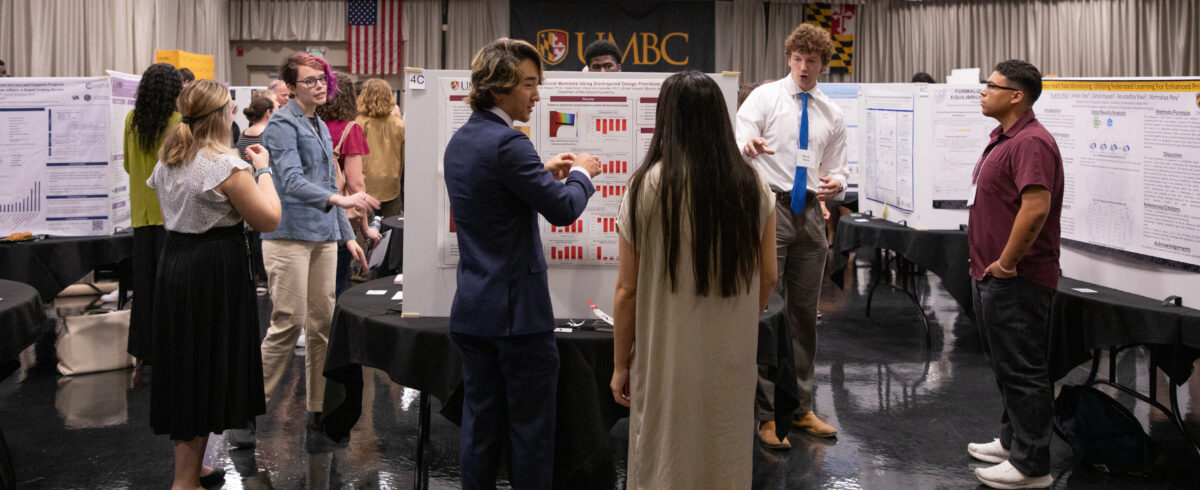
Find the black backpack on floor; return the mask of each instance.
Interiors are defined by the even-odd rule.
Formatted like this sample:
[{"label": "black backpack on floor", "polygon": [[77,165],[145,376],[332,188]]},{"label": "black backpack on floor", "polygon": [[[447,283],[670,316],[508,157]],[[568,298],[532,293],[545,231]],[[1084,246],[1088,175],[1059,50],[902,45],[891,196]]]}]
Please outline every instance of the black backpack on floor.
[{"label": "black backpack on floor", "polygon": [[1064,385],[1054,405],[1054,424],[1056,432],[1069,444],[1080,461],[1102,472],[1112,474],[1127,474],[1148,476],[1153,472],[1157,451],[1153,442],[1144,432],[1141,425],[1134,415],[1117,401],[1092,386],[1076,386]]}]

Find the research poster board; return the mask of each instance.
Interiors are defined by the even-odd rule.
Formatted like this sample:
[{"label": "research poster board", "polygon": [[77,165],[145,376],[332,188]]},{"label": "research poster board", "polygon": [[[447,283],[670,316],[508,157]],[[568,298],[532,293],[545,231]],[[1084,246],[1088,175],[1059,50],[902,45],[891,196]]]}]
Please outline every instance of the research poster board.
[{"label": "research poster board", "polygon": [[266,90],[265,86],[230,86],[231,97],[235,105],[234,120],[240,130],[244,131],[251,125],[243,112],[250,104],[255,93]]},{"label": "research poster board", "polygon": [[138,75],[106,70],[112,83],[112,102],[110,110],[109,136],[112,185],[110,191],[110,197],[112,213],[110,220],[122,227],[131,226],[131,212],[129,196],[129,176],[124,170],[124,127],[126,118],[134,109],[137,91],[142,76]]},{"label": "research poster board", "polygon": [[910,84],[863,84],[861,92],[861,103],[863,107],[862,136],[862,194],[866,199],[909,211],[915,210],[914,173],[914,156],[916,141],[914,133],[915,121],[915,86]]},{"label": "research poster board", "polygon": [[[130,97],[128,79],[120,82],[120,93],[114,94],[114,80],[107,77],[90,78],[0,78],[0,177],[0,236],[22,231],[40,234],[79,236],[112,234],[115,228],[129,227],[128,194],[128,177],[122,166],[121,147],[113,138],[123,133],[123,113]],[[114,129],[114,119],[121,117],[120,128]],[[114,109],[114,100],[122,101],[120,109]]]},{"label": "research poster board", "polygon": [[861,146],[859,142],[861,135],[859,124],[860,112],[860,84],[852,83],[823,83],[819,85],[820,91],[832,99],[834,103],[843,110],[846,127],[847,163],[848,180],[847,178],[847,191],[858,191],[859,186],[860,158]]},{"label": "research poster board", "polygon": [[934,85],[919,90],[929,92],[929,134],[927,143],[930,148],[928,162],[932,167],[930,196],[933,209],[966,209],[968,201],[974,196],[970,195],[973,169],[989,141],[991,131],[998,126],[997,121],[981,114],[981,84],[966,85]]},{"label": "research poster board", "polygon": [[1158,264],[1200,272],[1200,79],[1187,79],[1076,79],[1044,80],[1042,94],[1034,108],[1040,122],[1053,134],[1063,158],[1065,188],[1061,224],[1064,243],[1089,247],[1101,247]]},{"label": "research poster board", "polygon": [[[528,135],[544,161],[561,152],[588,152],[601,158],[603,173],[592,180],[596,189],[579,221],[560,228],[540,219],[540,227],[555,312],[558,317],[591,318],[588,300],[609,311],[615,286],[618,237],[615,224],[618,208],[628,180],[646,153],[653,133],[658,90],[667,73],[590,73],[549,71],[539,89],[540,99],[528,124],[516,123],[516,127]],[[406,287],[405,310],[423,315],[448,316],[452,301],[458,253],[457,240],[443,178],[442,154],[452,135],[466,122],[472,112],[465,99],[470,90],[470,72],[463,70],[407,71],[405,98],[409,141],[429,141],[428,145],[406,144],[406,182],[405,275]],[[738,75],[712,75],[725,95],[731,126],[735,112]],[[423,89],[412,83],[418,75],[423,78]]]}]

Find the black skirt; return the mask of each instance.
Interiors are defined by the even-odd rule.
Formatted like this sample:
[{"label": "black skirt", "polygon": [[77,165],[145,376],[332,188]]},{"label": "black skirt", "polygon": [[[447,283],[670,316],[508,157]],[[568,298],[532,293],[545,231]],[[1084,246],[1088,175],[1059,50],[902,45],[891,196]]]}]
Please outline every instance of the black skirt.
[{"label": "black skirt", "polygon": [[188,440],[232,428],[244,428],[254,416],[265,413],[265,404],[256,297],[249,269],[248,250],[241,224],[197,234],[168,232],[156,278],[157,288],[154,307],[153,370],[151,377],[151,426],[155,434],[168,434],[172,440]]}]

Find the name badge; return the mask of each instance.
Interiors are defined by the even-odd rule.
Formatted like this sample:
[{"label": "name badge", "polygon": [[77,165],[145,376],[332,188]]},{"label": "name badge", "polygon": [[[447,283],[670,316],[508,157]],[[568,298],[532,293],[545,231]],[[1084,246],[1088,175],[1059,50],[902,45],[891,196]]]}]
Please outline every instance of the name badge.
[{"label": "name badge", "polygon": [[974,205],[977,188],[977,184],[972,184],[969,191],[969,196],[967,202],[968,208]]},{"label": "name badge", "polygon": [[797,156],[795,165],[798,167],[811,168],[816,168],[818,165],[816,154],[811,150],[801,149],[797,149]]}]

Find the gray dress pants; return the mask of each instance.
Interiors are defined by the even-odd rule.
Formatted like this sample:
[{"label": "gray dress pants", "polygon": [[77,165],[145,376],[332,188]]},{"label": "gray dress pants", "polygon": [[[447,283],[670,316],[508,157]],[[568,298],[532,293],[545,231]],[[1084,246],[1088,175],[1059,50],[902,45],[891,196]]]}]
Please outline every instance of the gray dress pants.
[{"label": "gray dress pants", "polygon": [[[817,201],[813,200],[801,214],[795,214],[788,205],[777,200],[776,238],[778,274],[777,288],[785,299],[788,324],[794,347],[796,371],[800,389],[797,418],[811,410],[814,373],[814,362],[817,346],[816,317],[828,247],[823,214]],[[760,421],[774,421],[774,385],[769,368],[760,365],[755,404],[756,419]]]}]

